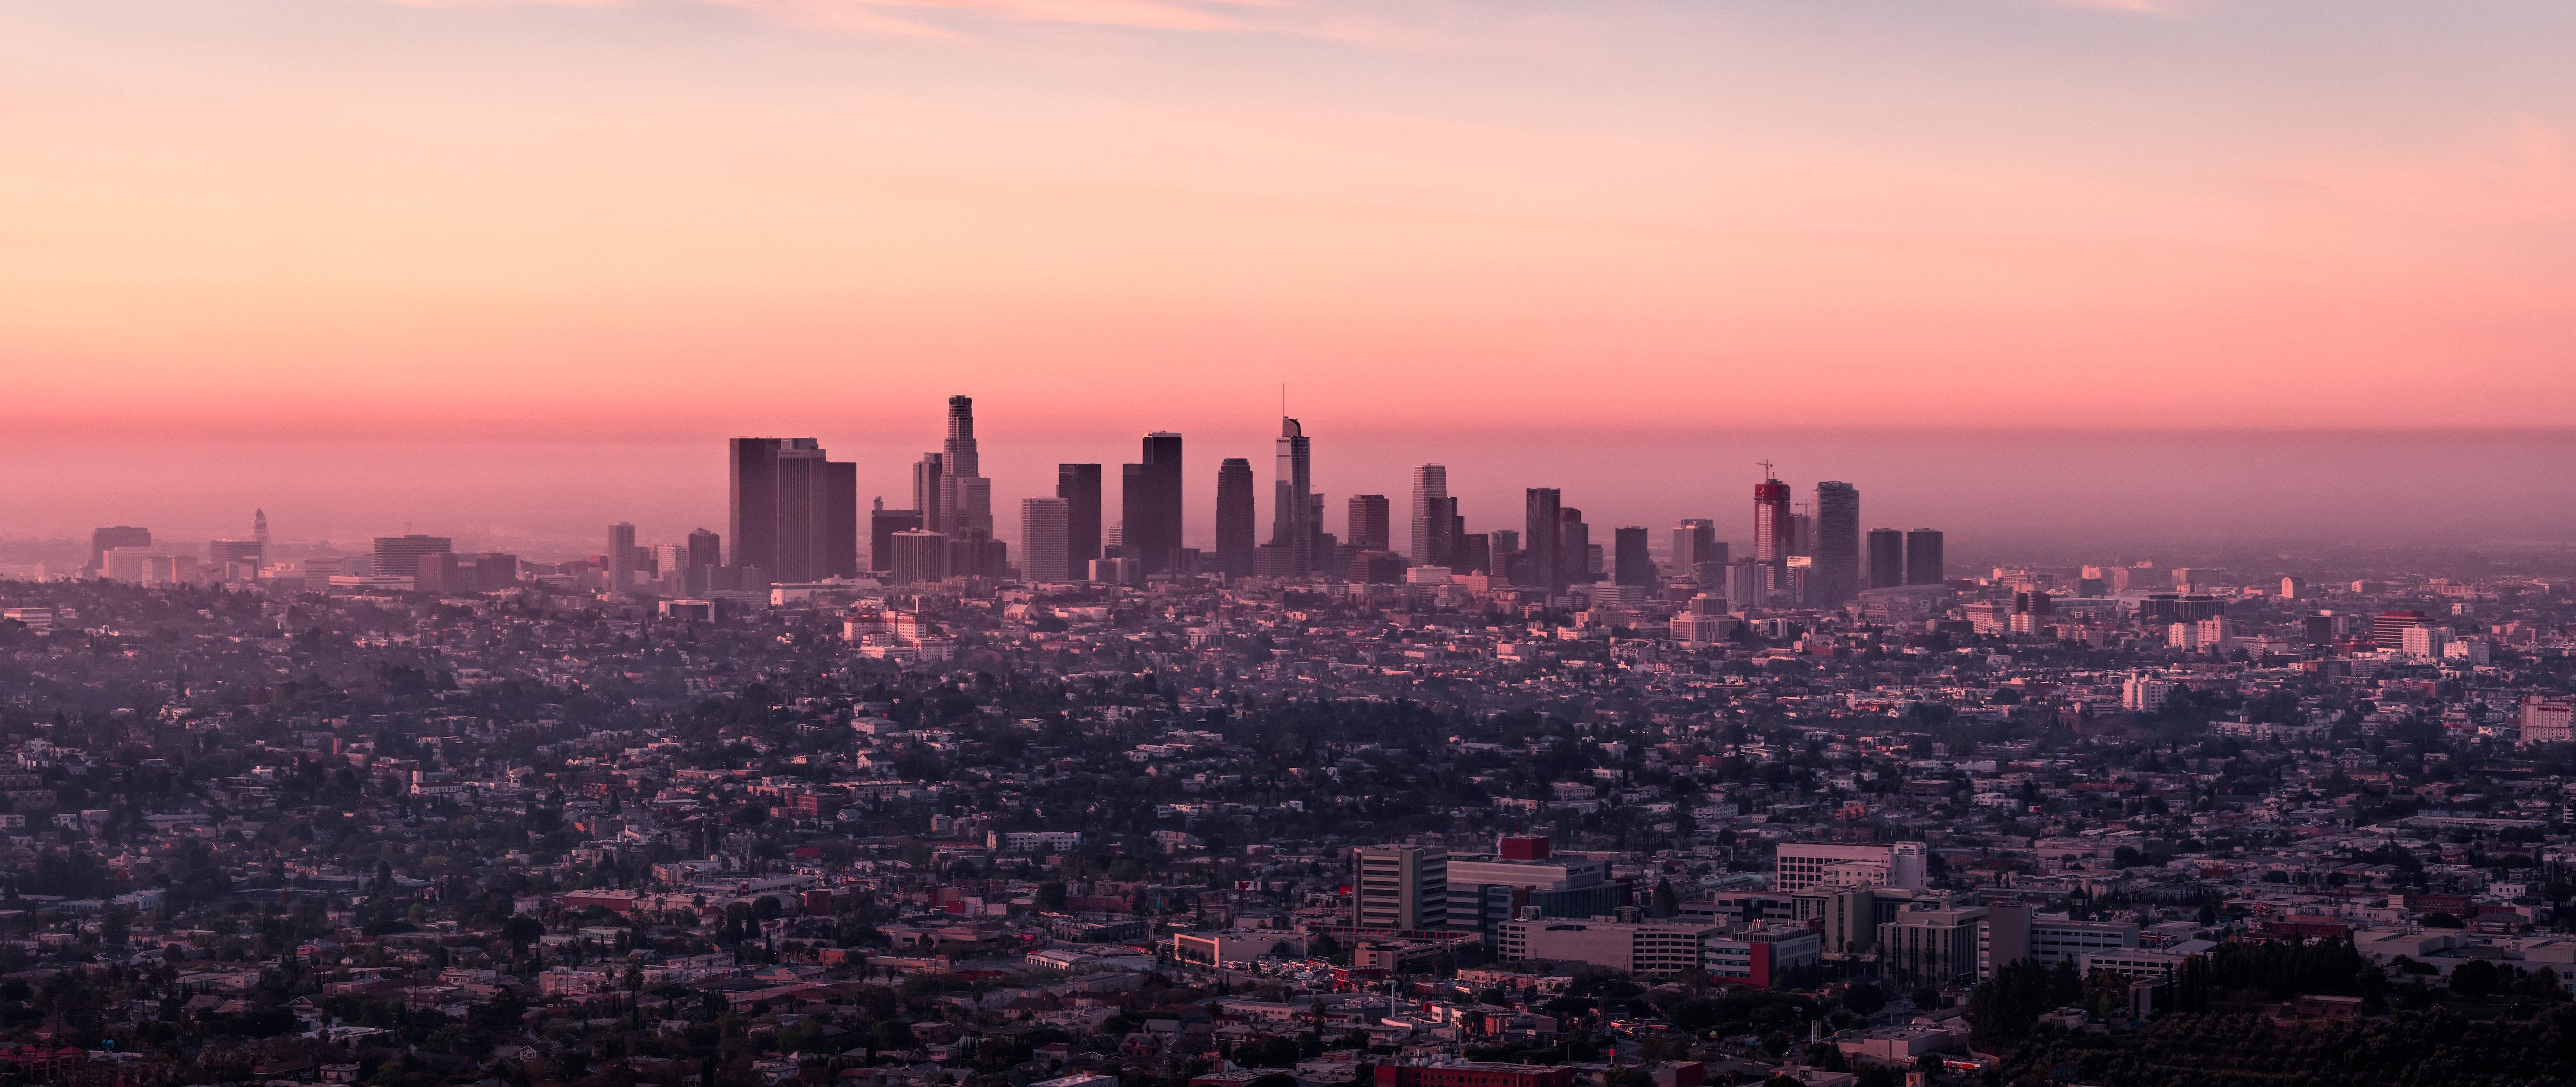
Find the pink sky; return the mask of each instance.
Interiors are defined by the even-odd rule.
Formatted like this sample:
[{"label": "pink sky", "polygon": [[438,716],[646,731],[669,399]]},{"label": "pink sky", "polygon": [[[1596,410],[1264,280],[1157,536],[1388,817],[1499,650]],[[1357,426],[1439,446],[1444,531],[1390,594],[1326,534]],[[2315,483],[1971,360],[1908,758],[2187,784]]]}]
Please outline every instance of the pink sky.
[{"label": "pink sky", "polygon": [[1032,433],[1239,425],[1271,413],[1279,384],[1344,429],[1430,423],[1491,431],[1749,424],[2316,427],[2565,425],[2576,386],[2576,100],[2565,79],[2576,8],[2544,2],[1837,0],[587,0],[5,0],[0,17],[0,353],[22,436],[523,434],[684,436],[841,431],[966,390],[988,403],[986,427]]}]

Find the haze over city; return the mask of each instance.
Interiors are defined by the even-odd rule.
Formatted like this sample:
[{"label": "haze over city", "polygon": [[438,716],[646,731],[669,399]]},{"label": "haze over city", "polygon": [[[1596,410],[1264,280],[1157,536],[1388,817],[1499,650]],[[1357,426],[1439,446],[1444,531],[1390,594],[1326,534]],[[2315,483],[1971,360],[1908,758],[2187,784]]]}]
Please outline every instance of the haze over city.
[{"label": "haze over city", "polygon": [[2576,7],[2548,0],[0,0],[0,630],[0,1087],[2576,1087]]}]

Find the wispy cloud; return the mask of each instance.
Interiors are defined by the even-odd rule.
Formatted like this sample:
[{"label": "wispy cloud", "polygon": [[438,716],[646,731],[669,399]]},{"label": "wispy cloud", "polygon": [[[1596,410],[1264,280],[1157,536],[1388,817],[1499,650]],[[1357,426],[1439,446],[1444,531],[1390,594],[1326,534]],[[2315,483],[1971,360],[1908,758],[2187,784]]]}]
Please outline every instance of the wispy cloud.
[{"label": "wispy cloud", "polygon": [[2047,6],[2088,9],[2146,15],[2172,16],[2181,14],[2185,0],[2042,0]]},{"label": "wispy cloud", "polygon": [[1291,8],[1290,0],[372,0],[418,7],[479,8],[531,5],[589,7],[702,6],[738,9],[777,23],[841,33],[918,37],[951,37],[959,20],[986,19],[1203,32],[1244,32],[1280,29],[1254,17]]}]

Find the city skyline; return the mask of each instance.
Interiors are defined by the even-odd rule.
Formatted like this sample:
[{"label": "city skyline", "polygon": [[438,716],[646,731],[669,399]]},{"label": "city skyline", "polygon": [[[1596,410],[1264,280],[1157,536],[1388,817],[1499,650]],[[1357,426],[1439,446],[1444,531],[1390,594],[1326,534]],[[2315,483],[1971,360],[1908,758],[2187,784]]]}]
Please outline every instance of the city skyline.
[{"label": "city skyline", "polygon": [[[2541,540],[2576,533],[2576,485],[2557,474],[2528,475],[2514,468],[2576,456],[2576,439],[2530,435],[2434,436],[2100,435],[2076,445],[2050,434],[1842,435],[1750,430],[1678,443],[1663,437],[1541,445],[1420,432],[1345,431],[1334,425],[1333,455],[1317,459],[1315,489],[1340,499],[1355,493],[1408,494],[1414,468],[1448,461],[1448,491],[1471,522],[1487,525],[1535,479],[1550,478],[1585,496],[1594,521],[1664,527],[1676,516],[1711,516],[1738,503],[1758,469],[1735,467],[1775,453],[1789,476],[1854,479],[1872,493],[1866,529],[1948,521],[1953,551],[2020,553],[2027,545],[2069,549],[2121,538],[2156,545],[2276,541],[2407,545]],[[651,539],[677,540],[695,527],[723,529],[724,475],[708,465],[708,442],[596,446],[439,447],[381,466],[316,445],[176,451],[145,438],[113,448],[32,448],[18,456],[20,501],[0,538],[83,538],[97,524],[147,523],[176,538],[242,538],[249,509],[265,506],[283,540],[361,546],[365,538],[416,528],[519,547],[531,542],[594,550],[600,525],[626,519]],[[1018,498],[1050,494],[1061,462],[1115,463],[1134,457],[1133,435],[1096,434],[1073,440],[987,428],[984,458],[996,478],[997,539],[1017,540]],[[936,397],[911,411],[912,424],[868,431],[820,430],[822,444],[857,465],[859,505],[909,506],[911,460],[940,427]],[[1243,427],[1192,439],[1211,448],[1184,493],[1187,545],[1212,549],[1213,458],[1253,452],[1276,437]],[[1710,465],[1677,483],[1635,471],[1639,456]],[[75,461],[120,481],[104,489],[78,485],[63,466]],[[1751,555],[1748,528],[1721,517],[1718,536]],[[578,473],[579,479],[527,470],[540,462]],[[2241,502],[2212,502],[2213,479]],[[1117,522],[1116,494],[1105,493],[1107,523]]]}]

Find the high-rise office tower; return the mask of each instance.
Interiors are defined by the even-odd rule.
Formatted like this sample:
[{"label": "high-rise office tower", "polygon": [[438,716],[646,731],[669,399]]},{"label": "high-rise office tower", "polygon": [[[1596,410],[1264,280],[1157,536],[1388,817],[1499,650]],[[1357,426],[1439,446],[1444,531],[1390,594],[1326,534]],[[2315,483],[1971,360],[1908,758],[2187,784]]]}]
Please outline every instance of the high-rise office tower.
[{"label": "high-rise office tower", "polygon": [[1491,542],[1487,534],[1459,532],[1451,537],[1451,569],[1459,573],[1482,572],[1490,573],[1493,569]]},{"label": "high-rise office tower", "polygon": [[381,576],[417,576],[421,559],[426,556],[452,552],[452,539],[418,534],[409,534],[404,536],[375,538],[373,548],[374,572]]},{"label": "high-rise office tower", "polygon": [[1814,531],[1815,582],[1811,586],[1810,604],[1832,608],[1856,599],[1861,585],[1859,497],[1856,487],[1844,482],[1826,481],[1817,484]]},{"label": "high-rise office tower", "polygon": [[942,531],[940,519],[945,471],[942,453],[926,452],[912,466],[913,509],[920,515],[920,527],[927,531]]},{"label": "high-rise office tower", "polygon": [[1650,556],[1648,530],[1641,526],[1615,528],[1614,533],[1614,581],[1621,585],[1652,587],[1656,582],[1656,571]]},{"label": "high-rise office tower", "polygon": [[1866,588],[1875,589],[1902,586],[1905,582],[1905,539],[1902,531],[1886,528],[1869,530],[1866,540]]},{"label": "high-rise office tower", "polygon": [[688,565],[695,567],[715,567],[723,565],[721,539],[720,534],[701,528],[691,532],[687,538]]},{"label": "high-rise office tower", "polygon": [[1686,572],[1695,572],[1699,564],[1711,557],[1716,541],[1716,528],[1714,520],[1702,518],[1688,518],[1677,521],[1672,531],[1672,561],[1677,569]]},{"label": "high-rise office tower", "polygon": [[1410,555],[1416,564],[1439,567],[1451,563],[1451,530],[1455,514],[1453,501],[1447,495],[1445,466],[1438,464],[1424,464],[1413,469]]},{"label": "high-rise office tower", "polygon": [[1153,432],[1143,437],[1140,463],[1122,465],[1122,544],[1138,561],[1142,574],[1168,572],[1182,538],[1183,482],[1183,435],[1171,432]]},{"label": "high-rise office tower", "polygon": [[1334,537],[1324,530],[1325,495],[1311,492],[1308,496],[1308,513],[1306,519],[1308,537],[1306,551],[1308,557],[1308,573],[1319,572],[1330,564],[1336,544]]},{"label": "high-rise office tower", "polygon": [[619,521],[609,526],[605,553],[609,587],[612,592],[624,592],[636,586],[638,572],[635,525]]},{"label": "high-rise office tower", "polygon": [[1253,570],[1256,529],[1256,511],[1253,474],[1247,458],[1227,458],[1221,461],[1216,488],[1215,531],[1216,562],[1220,572],[1236,576],[1249,575]]},{"label": "high-rise office tower", "polygon": [[943,473],[940,492],[940,531],[953,532],[962,529],[977,529],[989,534],[993,526],[989,480],[980,475],[980,457],[974,430],[971,397],[959,395],[948,399],[947,434],[942,450]]},{"label": "high-rise office tower", "polygon": [[1754,558],[1756,562],[1775,564],[1782,562],[1791,554],[1791,491],[1788,485],[1775,478],[1767,478],[1754,487]]},{"label": "high-rise office tower", "polygon": [[870,545],[868,570],[882,573],[892,571],[895,557],[893,537],[901,532],[926,531],[923,512],[917,509],[885,509],[880,498],[870,515]]},{"label": "high-rise office tower", "polygon": [[1388,499],[1382,495],[1355,495],[1348,500],[1348,543],[1355,548],[1381,550],[1388,550],[1391,546],[1391,507]]},{"label": "high-rise office tower", "polygon": [[1357,878],[1354,899],[1356,926],[1363,929],[1410,931],[1445,929],[1448,892],[1445,848],[1387,845],[1364,847],[1356,851]]},{"label": "high-rise office tower", "polygon": [[1276,440],[1273,531],[1271,543],[1286,549],[1291,570],[1301,575],[1315,569],[1314,538],[1316,527],[1309,519],[1313,509],[1310,445],[1298,420],[1282,416],[1280,437]]},{"label": "high-rise office tower", "polygon": [[219,567],[226,567],[238,564],[256,565],[262,558],[262,543],[254,540],[214,540],[209,542],[207,553],[209,562]]},{"label": "high-rise office tower", "polygon": [[254,516],[252,540],[259,544],[264,552],[271,539],[269,525],[263,508],[255,509]]},{"label": "high-rise office tower", "polygon": [[777,448],[774,466],[777,482],[776,518],[774,561],[766,565],[776,582],[805,582],[813,580],[816,554],[815,535],[820,522],[820,505],[816,498],[822,475],[823,450],[811,439],[794,439]]},{"label": "high-rise office tower", "polygon": [[1561,491],[1556,488],[1527,488],[1525,495],[1525,520],[1523,540],[1528,565],[1522,584],[1532,587],[1559,590],[1565,587],[1565,569],[1559,545],[1561,532],[1560,520]]},{"label": "high-rise office tower", "polygon": [[1582,520],[1582,511],[1578,508],[1560,507],[1558,524],[1558,556],[1564,568],[1555,584],[1561,586],[1579,583],[1589,584],[1593,581],[1590,557],[1591,549],[1588,524]]},{"label": "high-rise office tower", "polygon": [[1078,580],[1072,576],[1070,532],[1071,504],[1069,499],[1058,497],[1033,497],[1024,500],[1022,506],[1022,566],[1024,576],[1033,581],[1063,581]]},{"label": "high-rise office tower", "polygon": [[1815,527],[1813,515],[1795,511],[1789,519],[1789,541],[1788,553],[1791,557],[1814,555]]},{"label": "high-rise office tower", "polygon": [[857,497],[857,465],[853,462],[826,461],[821,463],[817,499],[819,517],[815,532],[817,552],[812,573],[815,578],[856,577],[860,572],[858,550],[860,537]]},{"label": "high-rise office tower", "polygon": [[134,526],[109,526],[94,529],[92,536],[92,552],[85,570],[94,575],[103,568],[103,557],[109,550],[128,547],[147,548],[153,543],[149,528]]},{"label": "high-rise office tower", "polygon": [[758,567],[771,581],[802,582],[857,573],[858,516],[855,464],[830,461],[815,439],[741,438],[729,442],[730,530],[735,567]]},{"label": "high-rise office tower", "polygon": [[1726,564],[1719,580],[1723,587],[1723,593],[1733,609],[1741,611],[1762,607],[1766,600],[1772,565],[1748,560]]},{"label": "high-rise office tower", "polygon": [[1102,465],[1095,463],[1060,463],[1055,494],[1068,502],[1067,554],[1068,570],[1076,574],[1087,573],[1091,560],[1101,557],[1102,537]]},{"label": "high-rise office tower", "polygon": [[946,534],[918,529],[893,533],[889,549],[892,557],[889,572],[892,580],[899,583],[924,583],[944,580],[948,575],[949,540]]},{"label": "high-rise office tower", "polygon": [[1919,528],[1908,533],[1906,543],[1906,583],[1910,585],[1941,584],[1946,578],[1944,563],[1944,534],[1936,530]]}]

